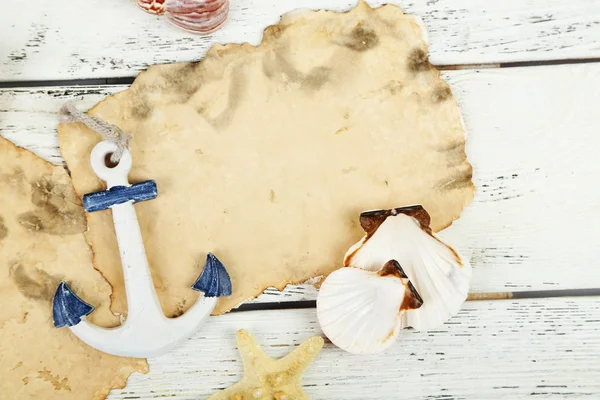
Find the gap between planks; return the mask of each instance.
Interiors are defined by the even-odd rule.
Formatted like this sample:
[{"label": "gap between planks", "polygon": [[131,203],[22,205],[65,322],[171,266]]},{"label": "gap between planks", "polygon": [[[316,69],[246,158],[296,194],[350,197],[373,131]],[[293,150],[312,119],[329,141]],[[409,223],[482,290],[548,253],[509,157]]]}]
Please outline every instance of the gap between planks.
[{"label": "gap between planks", "polygon": [[[115,85],[131,85],[137,77],[115,77],[113,78],[75,79],[69,80],[51,80],[29,81],[0,81],[0,89],[56,87],[65,86],[79,86],[83,87],[88,86]],[[545,66],[596,63],[600,63],[600,58],[586,58],[584,59],[563,59],[536,61],[497,63],[466,64],[448,65],[434,65],[440,71],[467,70],[473,70],[499,68],[536,67]]]},{"label": "gap between planks", "polygon": [[[594,288],[592,289],[551,290],[553,291],[542,290],[536,291],[512,292],[471,293],[467,297],[466,301],[491,301],[504,300],[527,299],[555,298],[568,297],[581,297],[600,296],[600,288]],[[312,308],[316,308],[316,300],[303,300],[301,301],[275,302],[252,302],[245,303],[236,308],[231,310],[231,312],[239,312],[265,310],[307,309]]]}]

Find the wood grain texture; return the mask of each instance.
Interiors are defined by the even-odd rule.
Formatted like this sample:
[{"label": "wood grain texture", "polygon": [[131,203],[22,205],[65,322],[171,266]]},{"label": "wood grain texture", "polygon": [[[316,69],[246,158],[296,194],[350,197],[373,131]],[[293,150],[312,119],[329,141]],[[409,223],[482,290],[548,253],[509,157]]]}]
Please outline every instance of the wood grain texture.
[{"label": "wood grain texture", "polygon": [[[264,27],[277,22],[281,14],[300,8],[326,8],[339,11],[346,10],[356,4],[356,0],[306,0],[300,3],[290,0],[256,0],[232,1],[229,18],[224,27],[212,36],[200,37],[179,30],[160,18],[142,12],[129,0],[73,0],[66,6],[58,6],[53,2],[42,0],[11,0],[0,15],[0,81],[76,79],[132,76],[150,64],[197,60],[201,58],[213,43],[248,42],[255,45],[259,43]],[[600,57],[600,2],[593,0],[511,0],[483,3],[477,0],[394,0],[407,12],[421,17],[429,33],[431,58],[434,64],[449,65]],[[384,0],[371,0],[370,5],[375,6],[388,2]]]},{"label": "wood grain texture", "polygon": [[[474,267],[472,291],[476,293],[600,287],[599,253],[600,192],[595,185],[600,169],[597,161],[600,91],[600,64],[443,72],[461,106],[469,135],[467,151],[474,168],[477,197],[458,222],[440,234],[469,258]],[[439,330],[421,333],[406,331],[388,354],[370,357],[348,355],[329,344],[305,375],[305,390],[315,399],[449,399],[598,398],[600,391],[600,296],[530,300],[477,301],[465,303],[461,312]],[[212,43],[241,42],[259,43],[264,27],[277,22],[280,14],[299,7],[347,10],[356,0],[306,0],[302,2],[257,0],[233,1],[229,20],[222,30],[209,37],[192,36],[138,10],[129,0],[74,0],[63,6],[43,0],[12,0],[0,14],[0,81],[103,78],[133,76],[150,64],[201,59]],[[600,2],[593,0],[511,0],[483,3],[476,0],[393,0],[407,12],[420,16],[428,30],[432,63],[444,65],[600,58]],[[242,312],[212,318],[195,336],[169,355],[150,361],[150,375],[132,375],[125,389],[112,392],[110,399],[148,399],[153,398],[200,399],[239,380],[243,368],[233,338],[238,328],[250,329],[270,356],[282,357],[311,335],[321,334],[314,309]],[[0,134],[58,165],[65,165],[58,150],[55,111],[68,99],[85,109],[126,86],[114,86],[40,88],[0,90]],[[269,289],[254,302],[315,300],[317,291],[311,285],[292,285],[282,292]],[[373,0],[374,7],[387,1]]]},{"label": "wood grain texture", "polygon": [[[593,105],[600,103],[600,63],[582,65],[453,71],[444,71],[443,76],[450,83],[461,107],[468,131],[467,152],[474,169],[474,180],[477,190],[475,200],[452,226],[441,233],[441,237],[456,247],[473,265],[472,293],[494,292],[594,288],[600,287],[600,271],[597,267],[600,251],[596,241],[600,234],[600,193],[594,185],[600,172],[596,151],[600,146],[600,115]],[[0,134],[18,144],[55,163],[63,163],[57,148],[55,111],[68,99],[74,99],[81,108],[90,107],[106,95],[122,90],[122,86],[101,87],[10,89],[0,90]],[[310,286],[295,285],[282,293],[271,289],[258,299],[263,302],[309,300],[315,300],[316,290]]]},{"label": "wood grain texture", "polygon": [[[466,303],[460,313],[438,330],[427,332],[403,331],[395,345],[383,355],[358,356],[345,353],[327,342],[325,348],[308,370],[303,381],[305,390],[313,399],[482,399],[553,398],[570,399],[583,397],[596,398],[600,392],[600,334],[600,297],[595,297],[508,301],[487,301]],[[242,374],[242,367],[233,336],[241,327],[253,333],[267,354],[273,357],[282,357],[312,335],[321,335],[314,309],[230,313],[220,317],[211,317],[208,324],[191,339],[167,356],[150,360],[150,374],[143,376],[138,374],[131,376],[125,389],[113,391],[109,399],[148,399],[167,394],[173,399],[200,399],[237,381]]]}]

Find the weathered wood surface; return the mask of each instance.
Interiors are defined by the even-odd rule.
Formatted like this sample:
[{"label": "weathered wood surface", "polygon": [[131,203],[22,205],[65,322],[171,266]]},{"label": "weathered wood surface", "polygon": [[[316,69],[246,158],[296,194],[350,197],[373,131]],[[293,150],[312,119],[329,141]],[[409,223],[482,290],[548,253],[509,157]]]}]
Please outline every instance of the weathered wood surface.
[{"label": "weathered wood surface", "polygon": [[[254,0],[232,1],[229,19],[223,29],[208,37],[195,36],[177,29],[161,18],[143,13],[129,0],[73,0],[65,4],[42,0],[10,0],[4,5],[0,18],[0,81],[100,78],[132,76],[150,64],[196,60],[201,58],[213,43],[247,42],[259,44],[264,27],[277,22],[282,13],[301,8],[345,10],[356,4],[356,0],[305,0],[301,2],[290,0]],[[482,2],[478,0],[395,0],[406,12],[420,16],[428,30],[431,46],[431,59],[435,64],[446,65],[585,58],[600,58],[600,2],[593,0],[511,0]],[[369,0],[372,6],[384,4],[387,0]]]},{"label": "weathered wood surface", "polygon": [[[474,180],[478,189],[474,202],[465,211],[462,217],[440,234],[470,259],[474,268],[472,291],[478,293],[492,292],[596,288],[600,287],[600,270],[597,266],[600,250],[596,243],[600,233],[600,192],[594,184],[600,171],[596,153],[600,145],[600,113],[589,105],[600,104],[600,63],[582,65],[453,71],[442,73],[451,85],[462,109],[469,136],[467,151],[474,168]],[[0,134],[55,163],[63,163],[57,148],[55,111],[68,99],[74,99],[81,108],[90,107],[107,95],[122,90],[123,86],[69,87],[0,90]],[[296,285],[281,293],[271,289],[257,301],[315,300],[316,290],[309,285]]]},{"label": "weathered wood surface", "polygon": [[[440,234],[463,253],[474,266],[472,293],[599,288],[600,191],[595,187],[600,171],[598,159],[600,116],[600,62],[583,65],[452,71],[443,72],[459,101],[469,133],[467,152],[474,167],[477,196],[458,222]],[[305,376],[305,389],[314,399],[441,399],[600,398],[600,297],[565,298],[467,302],[458,315],[437,331],[421,333],[406,331],[399,342],[384,356],[358,357],[343,353],[329,343]],[[132,77],[151,64],[201,59],[212,43],[241,42],[259,43],[264,27],[277,22],[281,14],[299,7],[344,10],[354,5],[356,0],[306,0],[302,2],[259,0],[233,1],[228,24],[213,36],[197,37],[178,30],[157,17],[143,13],[127,0],[74,0],[62,5],[43,0],[14,0],[7,3],[0,14],[0,82]],[[483,64],[600,58],[600,2],[593,0],[511,0],[483,3],[477,0],[393,0],[408,13],[419,15],[429,31],[431,61],[439,65]],[[251,330],[271,357],[283,356],[308,337],[320,333],[314,309],[238,312],[211,319],[199,333],[169,355],[151,361],[151,374],[131,376],[126,389],[112,392],[110,399],[155,398],[200,399],[239,380],[242,370],[233,335],[239,327]],[[54,163],[64,164],[57,147],[55,111],[68,99],[85,109],[127,86],[112,86],[0,89],[0,134]],[[316,299],[316,289],[309,285],[292,285],[284,291],[267,290],[255,303]],[[371,0],[373,7],[388,1]]]},{"label": "weathered wood surface", "polygon": [[[426,332],[405,331],[394,346],[384,355],[357,356],[342,352],[329,343],[308,370],[303,381],[306,392],[316,399],[483,399],[552,398],[571,399],[583,397],[597,398],[600,393],[600,297],[581,297],[554,299],[468,302],[460,313],[438,330]],[[321,334],[314,309],[230,313],[220,317],[213,317],[194,337],[166,356],[150,360],[150,373],[144,376],[137,374],[130,377],[126,389],[113,391],[109,399],[149,399],[165,395],[175,399],[200,399],[237,381],[241,377],[242,369],[234,338],[237,329],[244,328],[253,332],[265,351],[272,357],[280,357],[311,336]]]}]

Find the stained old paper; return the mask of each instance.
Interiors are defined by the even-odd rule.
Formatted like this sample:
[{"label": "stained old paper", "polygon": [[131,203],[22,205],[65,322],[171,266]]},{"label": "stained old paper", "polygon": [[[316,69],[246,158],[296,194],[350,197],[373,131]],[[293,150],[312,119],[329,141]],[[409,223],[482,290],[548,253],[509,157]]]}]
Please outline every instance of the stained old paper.
[{"label": "stained old paper", "polygon": [[103,399],[112,388],[123,387],[128,376],[134,371],[147,372],[146,360],[114,357],[97,351],[77,339],[67,328],[55,329],[52,322],[52,301],[55,289],[61,280],[66,280],[76,293],[98,308],[89,316],[93,322],[103,326],[114,326],[120,323],[108,309],[111,290],[109,285],[93,267],[91,252],[82,233],[87,229],[85,215],[65,170],[54,166],[0,137],[0,390],[0,399]]},{"label": "stained old paper", "polygon": [[[219,315],[271,286],[279,288],[330,272],[341,266],[346,250],[364,235],[357,220],[362,210],[391,208],[419,202],[431,213],[433,230],[441,230],[457,218],[473,196],[472,171],[465,154],[465,134],[455,100],[448,85],[439,78],[439,72],[429,63],[423,33],[415,19],[391,4],[375,10],[363,3],[343,14],[326,11],[297,13],[283,16],[280,24],[266,28],[261,46],[231,44],[214,46],[202,62],[154,66],[139,75],[131,88],[101,102],[89,112],[117,125],[134,135],[132,182],[155,178],[159,189],[158,199],[135,205],[161,304],[168,315],[182,314],[198,296],[189,289],[200,272],[207,252],[211,251],[229,268],[235,294],[220,301],[214,312]],[[89,239],[95,252],[95,264],[114,287],[113,310],[125,313],[127,303],[110,210],[89,215]],[[89,166],[88,156],[100,137],[79,123],[60,126],[60,144],[79,195],[104,188]]]}]

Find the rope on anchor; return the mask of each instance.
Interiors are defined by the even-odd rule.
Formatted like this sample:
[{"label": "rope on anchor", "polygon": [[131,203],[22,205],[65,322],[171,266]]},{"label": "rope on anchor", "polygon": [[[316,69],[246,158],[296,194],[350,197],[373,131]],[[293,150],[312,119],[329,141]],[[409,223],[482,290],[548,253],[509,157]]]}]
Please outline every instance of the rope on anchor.
[{"label": "rope on anchor", "polygon": [[118,163],[122,156],[124,150],[129,147],[130,142],[132,138],[130,134],[125,132],[117,126],[109,123],[97,117],[89,115],[78,110],[72,102],[67,102],[62,106],[58,112],[59,121],[64,123],[77,122],[81,122],[91,129],[102,135],[105,140],[116,143],[118,149],[110,156],[110,161],[114,163]]}]

